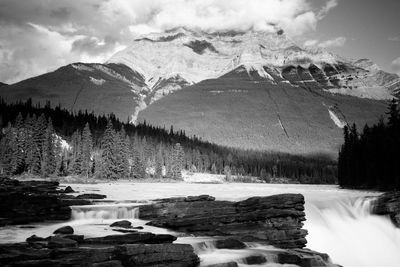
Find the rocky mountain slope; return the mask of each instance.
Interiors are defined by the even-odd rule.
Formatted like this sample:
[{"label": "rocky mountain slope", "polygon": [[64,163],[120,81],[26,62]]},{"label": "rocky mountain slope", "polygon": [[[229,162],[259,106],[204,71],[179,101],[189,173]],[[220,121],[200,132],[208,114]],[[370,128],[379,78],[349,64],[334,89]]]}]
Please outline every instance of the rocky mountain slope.
[{"label": "rocky mountain slope", "polygon": [[59,103],[63,106],[75,110],[86,109],[100,114],[114,112],[120,119],[132,121],[145,120],[153,124],[185,130],[188,134],[195,135],[220,144],[242,148],[274,150],[295,153],[336,153],[341,140],[341,129],[347,123],[357,122],[359,126],[375,122],[386,111],[385,101],[399,95],[400,79],[397,75],[386,73],[368,59],[354,60],[345,59],[321,49],[297,46],[281,29],[273,33],[249,31],[245,32],[204,33],[180,28],[161,33],[151,34],[135,40],[131,46],[117,53],[104,64],[91,64],[77,63],[68,65],[52,72],[11,85],[1,87],[0,94],[7,102],[31,97],[36,102],[50,101],[55,105]]},{"label": "rocky mountain slope", "polygon": [[75,63],[60,68],[53,72],[48,73],[0,88],[0,95],[7,101],[25,100],[32,97],[33,102],[39,102],[43,104],[47,101],[51,101],[51,105],[56,105],[61,104],[62,107],[76,111],[83,110],[93,111],[98,114],[104,114],[113,113],[123,121],[130,120],[137,115],[137,108],[142,101],[146,98],[149,93],[149,88],[146,87],[143,76],[139,73],[122,64],[97,64]]}]

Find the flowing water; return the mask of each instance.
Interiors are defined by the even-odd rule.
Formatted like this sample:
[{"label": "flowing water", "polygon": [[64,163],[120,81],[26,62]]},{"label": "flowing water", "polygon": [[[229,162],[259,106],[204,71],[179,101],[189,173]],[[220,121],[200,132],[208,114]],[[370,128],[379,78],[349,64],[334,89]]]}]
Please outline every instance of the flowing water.
[{"label": "flowing water", "polygon": [[[109,225],[119,219],[129,219],[134,226],[143,226],[145,231],[157,233],[170,233],[179,236],[177,243],[191,243],[199,255],[203,264],[222,262],[232,260],[240,261],[244,256],[256,253],[266,255],[272,263],[276,248],[254,244],[249,244],[249,248],[244,250],[215,250],[212,238],[185,237],[178,233],[174,233],[168,230],[144,225],[145,221],[139,220],[137,206],[157,198],[207,194],[214,196],[219,200],[239,201],[254,196],[264,196],[282,193],[302,193],[305,197],[306,220],[304,228],[309,230],[307,247],[313,250],[328,253],[333,262],[348,267],[395,267],[400,266],[400,230],[394,227],[388,218],[371,214],[371,201],[379,193],[339,189],[335,186],[305,185],[236,184],[226,184],[150,183],[108,183],[106,184],[80,185],[70,185],[80,193],[98,193],[107,195],[107,199],[92,206],[73,206],[72,217],[70,222],[32,224],[33,228],[21,228],[17,226],[4,227],[0,232],[0,242],[18,242],[23,241],[32,234],[40,236],[49,236],[56,229],[65,225],[71,225],[77,234],[83,234],[87,237],[101,236],[118,233],[113,231]],[[283,266],[271,263],[263,266]]]}]

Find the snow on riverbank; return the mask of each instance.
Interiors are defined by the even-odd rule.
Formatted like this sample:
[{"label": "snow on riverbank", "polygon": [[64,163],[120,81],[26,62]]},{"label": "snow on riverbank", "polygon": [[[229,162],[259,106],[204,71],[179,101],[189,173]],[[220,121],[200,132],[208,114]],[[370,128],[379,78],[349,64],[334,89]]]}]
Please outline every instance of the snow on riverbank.
[{"label": "snow on riverbank", "polygon": [[182,174],[182,175],[184,182],[191,183],[225,183],[226,181],[225,179],[225,175],[218,174],[202,173],[195,173],[184,171]]}]

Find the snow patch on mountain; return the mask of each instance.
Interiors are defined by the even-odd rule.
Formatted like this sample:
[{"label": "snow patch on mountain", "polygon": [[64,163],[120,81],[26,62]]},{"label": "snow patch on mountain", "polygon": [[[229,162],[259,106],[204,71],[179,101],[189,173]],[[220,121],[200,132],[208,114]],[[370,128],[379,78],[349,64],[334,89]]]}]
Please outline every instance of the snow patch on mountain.
[{"label": "snow patch on mountain", "polygon": [[328,110],[330,117],[337,127],[342,128],[348,124],[340,119],[339,118],[335,113],[335,112],[330,109],[328,109]]},{"label": "snow patch on mountain", "polygon": [[58,141],[60,145],[63,150],[70,150],[72,148],[70,144],[64,139],[60,136],[56,134],[54,134],[54,137],[57,143]]},{"label": "snow patch on mountain", "polygon": [[353,96],[361,98],[365,98],[379,100],[389,100],[395,97],[384,87],[365,87],[349,88],[345,88],[343,87],[341,88],[324,89],[324,91],[334,94],[340,94]]},{"label": "snow patch on mountain", "polygon": [[103,79],[97,79],[93,77],[89,76],[91,77],[89,77],[91,82],[96,85],[100,86],[104,84],[106,81]]},{"label": "snow patch on mountain", "polygon": [[90,67],[83,64],[75,63],[76,64],[71,64],[72,67],[77,70],[82,71],[88,71],[93,72],[94,70],[94,69]]}]

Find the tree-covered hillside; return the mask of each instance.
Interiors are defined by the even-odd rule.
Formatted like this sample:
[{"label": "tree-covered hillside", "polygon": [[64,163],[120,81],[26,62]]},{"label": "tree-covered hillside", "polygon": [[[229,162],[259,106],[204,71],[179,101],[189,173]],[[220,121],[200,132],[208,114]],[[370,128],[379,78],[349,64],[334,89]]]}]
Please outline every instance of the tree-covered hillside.
[{"label": "tree-covered hillside", "polygon": [[180,179],[182,169],[202,172],[221,173],[245,176],[261,176],[266,180],[272,177],[286,177],[300,182],[327,183],[335,183],[337,173],[335,161],[322,157],[308,157],[261,151],[243,150],[219,146],[199,139],[195,136],[189,137],[182,131],[175,131],[172,127],[168,130],[143,123],[136,125],[121,122],[113,115],[96,116],[92,113],[84,112],[72,113],[59,106],[53,109],[48,103],[45,107],[35,106],[29,101],[22,103],[10,104],[0,101],[0,125],[3,129],[1,136],[0,158],[3,173],[12,175],[27,173],[43,176],[68,175],[74,174],[84,177],[92,177],[116,179],[133,177],[140,178],[151,176]]}]

